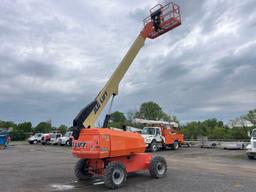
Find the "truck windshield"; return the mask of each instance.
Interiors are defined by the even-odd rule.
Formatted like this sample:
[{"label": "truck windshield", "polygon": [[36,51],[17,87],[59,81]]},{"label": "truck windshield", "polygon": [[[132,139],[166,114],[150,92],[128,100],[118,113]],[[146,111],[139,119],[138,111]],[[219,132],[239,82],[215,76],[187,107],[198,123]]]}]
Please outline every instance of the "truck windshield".
[{"label": "truck windshield", "polygon": [[256,130],[255,128],[252,132],[252,137],[255,138],[256,136]]},{"label": "truck windshield", "polygon": [[155,128],[153,128],[145,127],[144,129],[143,127],[142,134],[145,135],[155,135]]},{"label": "truck windshield", "polygon": [[71,132],[66,132],[64,136],[65,137],[70,137],[71,136]]}]

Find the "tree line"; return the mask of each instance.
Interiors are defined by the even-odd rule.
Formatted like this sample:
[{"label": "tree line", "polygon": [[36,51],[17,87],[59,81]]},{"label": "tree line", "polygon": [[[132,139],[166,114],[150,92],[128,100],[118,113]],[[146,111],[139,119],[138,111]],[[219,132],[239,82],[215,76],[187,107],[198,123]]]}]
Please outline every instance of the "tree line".
[{"label": "tree line", "polygon": [[[210,139],[248,139],[247,132],[253,130],[251,129],[256,128],[256,109],[248,111],[245,115],[230,121],[235,125],[234,121],[235,122],[240,122],[239,126],[235,126],[231,128],[215,118],[210,119],[202,121],[192,121],[180,126],[180,130],[184,133],[186,139],[191,140],[195,140],[201,136],[206,136]],[[138,111],[129,111],[126,115],[122,112],[118,111],[113,112],[110,118],[109,127],[121,128],[125,125],[142,128],[142,125],[136,124],[133,121],[134,118],[138,118],[152,120],[160,120],[180,123],[175,115],[171,115],[163,111],[161,107],[155,102],[150,101],[148,102],[142,103]],[[29,134],[38,132],[45,133],[51,132],[57,130],[64,134],[68,129],[72,129],[63,124],[58,127],[52,127],[50,122],[41,122],[33,128],[31,122],[25,122],[17,124],[11,121],[0,121],[0,128],[12,128],[12,131],[10,133],[12,140],[23,140],[29,136]],[[249,122],[254,126],[248,127],[243,123],[241,123],[246,121]]]},{"label": "tree line", "polygon": [[[184,135],[186,140],[195,140],[199,137],[205,136],[211,139],[236,140],[244,140],[248,139],[248,130],[250,133],[252,129],[256,127],[256,109],[248,111],[245,115],[236,118],[230,121],[232,127],[225,125],[223,121],[220,121],[215,118],[209,119],[202,121],[195,121],[189,122],[183,125],[180,125],[180,130]],[[116,111],[111,115],[110,122],[109,126],[114,127],[120,128],[124,125],[128,125],[136,127],[141,128],[140,125],[134,124],[132,120],[135,118],[139,118],[152,120],[156,120],[171,121],[179,123],[178,118],[174,115],[170,115],[164,112],[158,104],[151,101],[141,104],[139,110],[134,112],[128,112],[126,116],[121,111]],[[245,122],[249,122],[253,125],[250,127],[248,127]]]}]

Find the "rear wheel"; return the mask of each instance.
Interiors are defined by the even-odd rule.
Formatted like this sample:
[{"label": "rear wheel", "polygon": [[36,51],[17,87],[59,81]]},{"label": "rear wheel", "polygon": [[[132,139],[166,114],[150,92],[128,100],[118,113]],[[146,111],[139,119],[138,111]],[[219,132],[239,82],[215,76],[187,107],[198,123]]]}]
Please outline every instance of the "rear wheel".
[{"label": "rear wheel", "polygon": [[152,158],[150,162],[149,169],[149,170],[151,177],[156,178],[161,178],[165,176],[166,176],[167,169],[167,165],[166,161],[163,157],[157,156],[153,158]]},{"label": "rear wheel", "polygon": [[254,156],[248,155],[248,159],[251,160],[255,159],[254,158]]},{"label": "rear wheel", "polygon": [[75,166],[74,170],[74,174],[78,180],[88,180],[93,176],[89,173],[88,164],[88,163],[86,159],[80,159]]},{"label": "rear wheel", "polygon": [[152,141],[151,145],[150,143],[150,151],[153,152],[157,151],[158,149],[157,143],[155,141]]},{"label": "rear wheel", "polygon": [[173,150],[177,150],[179,147],[179,143],[180,142],[176,141],[171,145],[171,149]]},{"label": "rear wheel", "polygon": [[71,146],[72,143],[71,140],[67,140],[65,145],[67,146]]},{"label": "rear wheel", "polygon": [[126,180],[127,174],[125,167],[122,163],[115,161],[113,162],[111,162],[105,167],[104,174],[103,178],[105,186],[111,189],[116,189],[121,187],[125,184]]}]

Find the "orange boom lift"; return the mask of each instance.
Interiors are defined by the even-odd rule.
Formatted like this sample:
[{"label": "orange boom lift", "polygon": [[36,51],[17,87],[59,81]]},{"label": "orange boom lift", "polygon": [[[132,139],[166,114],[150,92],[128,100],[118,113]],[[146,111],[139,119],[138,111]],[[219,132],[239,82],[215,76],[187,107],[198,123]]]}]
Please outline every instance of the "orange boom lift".
[{"label": "orange boom lift", "polygon": [[104,87],[96,97],[94,101],[89,104],[84,108],[80,112],[73,121],[73,134],[74,140],[72,146],[72,154],[80,159],[75,166],[75,176],[80,180],[87,180],[94,176],[102,176],[105,186],[112,189],[118,188],[124,185],[128,173],[143,170],[149,170],[151,176],[155,178],[160,178],[165,176],[167,169],[165,158],[157,157],[152,158],[151,154],[144,153],[145,149],[145,145],[143,137],[140,134],[122,131],[113,130],[106,128],[93,128],[96,120],[111,97],[112,97],[109,113],[106,116],[103,127],[107,127],[113,101],[114,97],[118,94],[118,90],[119,84],[126,72],[147,38],[154,39],[163,34],[175,28],[181,24],[179,5],[173,3],[169,3],[163,7],[160,3],[150,10],[150,16],[144,19],[144,27],[125,56]]}]

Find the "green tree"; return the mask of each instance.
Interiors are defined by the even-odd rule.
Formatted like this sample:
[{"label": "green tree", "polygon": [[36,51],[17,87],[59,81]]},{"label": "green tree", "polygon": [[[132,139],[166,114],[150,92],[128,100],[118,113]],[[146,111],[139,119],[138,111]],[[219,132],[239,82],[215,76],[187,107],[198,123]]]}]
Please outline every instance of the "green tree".
[{"label": "green tree", "polygon": [[182,130],[184,134],[186,139],[197,139],[198,136],[206,136],[211,139],[224,139],[228,137],[228,130],[224,125],[222,121],[218,121],[217,119],[207,119],[209,120],[201,121],[195,121],[187,123],[186,125],[182,127]]},{"label": "green tree", "polygon": [[28,133],[32,131],[32,126],[31,122],[24,122],[19,124],[18,124],[16,128],[16,129],[25,133]]},{"label": "green tree", "polygon": [[201,123],[199,122],[193,121],[186,124],[186,125],[182,127],[182,132],[183,132],[186,139],[190,139],[194,140],[197,139],[198,136],[205,136],[205,134],[203,130],[202,128],[201,130]]},{"label": "green tree", "polygon": [[251,122],[255,127],[256,125],[256,109],[252,110],[251,110],[244,116],[244,120],[245,118],[246,120]]},{"label": "green tree", "polygon": [[17,125],[12,121],[0,121],[0,127],[3,128],[16,128]]},{"label": "green tree", "polygon": [[58,127],[58,128],[60,132],[64,135],[66,132],[68,128],[66,125],[63,124]]},{"label": "green tree", "polygon": [[51,131],[52,130],[51,125],[47,122],[41,122],[35,127],[34,131],[37,132],[46,133]]},{"label": "green tree", "polygon": [[230,138],[233,139],[247,139],[248,137],[247,133],[247,129],[239,127],[235,127],[231,129],[230,128],[229,135],[230,133]]},{"label": "green tree", "polygon": [[14,130],[10,132],[10,136],[13,142],[14,141],[21,141],[25,140],[26,136],[26,134],[22,131],[18,130]]},{"label": "green tree", "polygon": [[162,119],[164,113],[163,112],[161,108],[158,104],[151,101],[150,102],[146,102],[141,104],[139,111],[136,113],[135,117],[140,118],[151,120],[158,120]]},{"label": "green tree", "polygon": [[227,137],[226,133],[227,133],[226,129],[223,127],[218,127],[214,128],[214,129],[211,134],[211,135],[208,136],[209,139],[226,139]]},{"label": "green tree", "polygon": [[116,111],[112,113],[110,117],[109,127],[122,128],[123,125],[126,125],[126,121],[127,121],[125,116],[122,112]]}]

